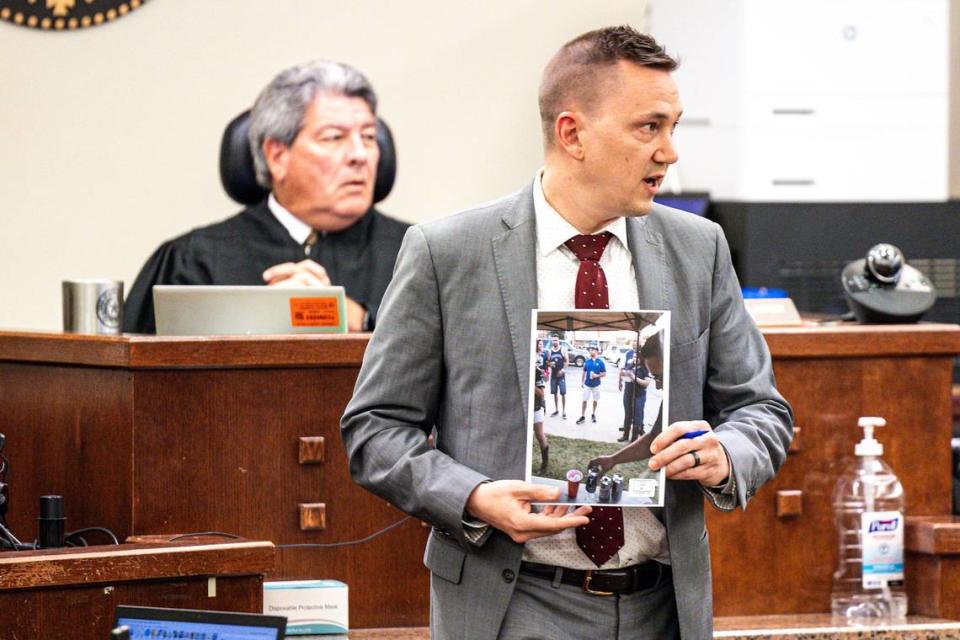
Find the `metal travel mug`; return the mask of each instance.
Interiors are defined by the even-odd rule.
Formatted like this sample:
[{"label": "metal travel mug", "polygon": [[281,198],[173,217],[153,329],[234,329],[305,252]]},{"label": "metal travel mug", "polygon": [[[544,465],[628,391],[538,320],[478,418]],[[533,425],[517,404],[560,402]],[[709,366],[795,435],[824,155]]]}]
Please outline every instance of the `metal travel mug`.
[{"label": "metal travel mug", "polygon": [[64,332],[88,334],[100,334],[115,335],[120,333],[122,329],[123,301],[123,282],[118,280],[98,279],[84,279],[62,281],[63,324]]}]

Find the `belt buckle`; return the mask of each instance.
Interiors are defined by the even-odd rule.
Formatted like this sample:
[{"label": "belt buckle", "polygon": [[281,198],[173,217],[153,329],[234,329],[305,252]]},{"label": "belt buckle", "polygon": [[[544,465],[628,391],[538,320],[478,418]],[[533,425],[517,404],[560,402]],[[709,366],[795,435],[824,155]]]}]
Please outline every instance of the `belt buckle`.
[{"label": "belt buckle", "polygon": [[615,595],[613,592],[601,591],[591,589],[590,585],[593,575],[593,570],[585,570],[584,578],[582,586],[583,591],[592,595],[605,596],[611,596]]}]

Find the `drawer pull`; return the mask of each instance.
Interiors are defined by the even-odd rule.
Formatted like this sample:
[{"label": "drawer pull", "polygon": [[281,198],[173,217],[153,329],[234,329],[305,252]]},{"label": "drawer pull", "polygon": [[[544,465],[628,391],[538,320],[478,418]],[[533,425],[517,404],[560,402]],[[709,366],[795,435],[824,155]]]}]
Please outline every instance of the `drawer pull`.
[{"label": "drawer pull", "polygon": [[298,505],[299,511],[299,515],[300,529],[304,531],[317,530],[321,530],[326,529],[325,503],[301,503]]},{"label": "drawer pull", "polygon": [[772,115],[803,116],[810,116],[815,114],[815,110],[810,108],[772,108]]},{"label": "drawer pull", "polygon": [[776,499],[777,515],[780,518],[788,518],[800,516],[803,512],[802,498],[803,494],[802,490],[778,490]]},{"label": "drawer pull", "polygon": [[787,453],[796,453],[801,450],[800,437],[801,431],[802,431],[800,427],[794,426],[793,429],[793,436]]},{"label": "drawer pull", "polygon": [[299,437],[299,449],[298,460],[300,464],[318,464],[324,462],[325,452],[325,441],[323,436],[317,436],[313,437]]},{"label": "drawer pull", "polygon": [[774,186],[815,186],[815,180],[811,179],[773,179],[770,183]]}]

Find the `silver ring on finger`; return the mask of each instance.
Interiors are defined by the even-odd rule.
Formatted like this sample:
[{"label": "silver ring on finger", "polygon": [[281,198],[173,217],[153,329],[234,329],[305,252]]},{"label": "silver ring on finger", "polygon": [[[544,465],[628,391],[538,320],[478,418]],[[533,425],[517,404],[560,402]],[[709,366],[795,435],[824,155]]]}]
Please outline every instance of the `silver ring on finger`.
[{"label": "silver ring on finger", "polygon": [[699,467],[701,463],[701,459],[696,451],[690,451],[689,453],[694,457],[694,461],[693,468]]}]

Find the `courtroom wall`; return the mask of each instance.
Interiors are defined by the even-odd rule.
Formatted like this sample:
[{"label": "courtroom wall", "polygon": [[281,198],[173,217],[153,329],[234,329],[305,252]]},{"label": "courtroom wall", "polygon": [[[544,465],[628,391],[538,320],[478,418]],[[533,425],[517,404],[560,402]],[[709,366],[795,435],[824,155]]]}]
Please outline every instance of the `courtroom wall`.
[{"label": "courtroom wall", "polygon": [[60,328],[60,281],[67,277],[111,277],[125,280],[128,289],[143,262],[161,241],[240,210],[221,190],[217,170],[218,144],[225,123],[251,104],[257,92],[278,70],[310,58],[327,57],[352,63],[368,75],[381,95],[381,114],[393,127],[399,154],[398,182],[381,209],[406,221],[425,221],[514,190],[531,179],[542,158],[535,92],[544,63],[560,44],[584,30],[623,22],[642,28],[645,22],[645,0],[499,0],[481,3],[464,0],[356,0],[333,2],[326,0],[152,0],[115,23],[73,32],[51,33],[0,23],[0,196],[0,328]]}]

